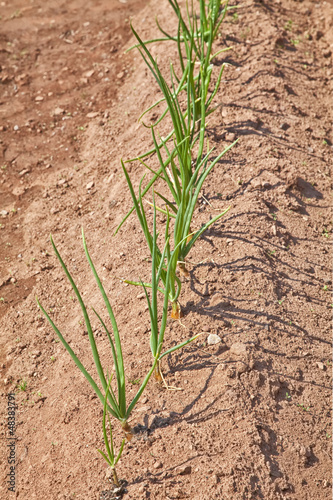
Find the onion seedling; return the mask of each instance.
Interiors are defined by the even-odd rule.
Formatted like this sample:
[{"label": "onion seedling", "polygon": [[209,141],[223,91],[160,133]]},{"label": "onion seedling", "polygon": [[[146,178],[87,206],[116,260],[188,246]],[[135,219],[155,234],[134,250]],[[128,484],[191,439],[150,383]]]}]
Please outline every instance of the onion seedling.
[{"label": "onion seedling", "polygon": [[[149,151],[126,162],[141,161],[150,154],[157,153],[160,167],[154,174],[142,194],[144,196],[157,179],[161,176],[168,182],[163,171],[170,165],[172,169],[174,183],[175,182],[174,167],[174,156],[181,153],[183,163],[177,168],[184,168],[184,172],[191,171],[191,151],[199,139],[199,150],[197,154],[197,162],[202,160],[207,116],[215,110],[210,108],[211,104],[219,88],[225,64],[222,64],[214,89],[209,96],[209,88],[213,67],[210,60],[221,52],[211,55],[213,40],[225,15],[227,4],[224,10],[220,11],[221,1],[210,1],[207,6],[204,1],[200,1],[200,27],[198,27],[195,14],[191,22],[188,12],[189,26],[188,28],[181,14],[177,1],[171,0],[172,5],[179,19],[178,34],[176,39],[179,53],[182,76],[178,78],[171,63],[170,67],[171,89],[163,77],[156,62],[145,45],[155,40],[144,42],[131,25],[132,32],[138,41],[137,47],[155,79],[163,94],[162,98],[141,115],[140,120],[145,113],[162,102],[166,102],[167,108],[151,128],[153,134],[154,148]],[[173,130],[163,139],[157,140],[154,129],[161,121],[168,111],[173,125]],[[179,97],[185,91],[186,110],[182,111]],[[168,151],[166,160],[162,161],[160,154],[161,147]],[[171,152],[167,150],[167,145],[172,138],[176,143]],[[134,210],[134,206],[128,213],[116,229],[116,233],[128,217]],[[185,57],[183,57],[181,47],[183,43],[185,48]],[[197,66],[199,65],[199,73],[195,75]],[[233,143],[221,156],[227,152],[235,143]],[[169,181],[169,188],[173,191]]]},{"label": "onion seedling", "polygon": [[[166,161],[163,157],[158,144],[155,130],[155,125],[151,127],[152,135],[159,164],[159,171],[153,170],[146,162],[140,161],[153,174],[153,178],[142,192],[141,187],[143,179],[141,180],[138,199],[136,196],[130,178],[123,162],[122,165],[134,204],[133,210],[135,209],[146,238],[150,250],[152,254],[152,237],[149,232],[142,201],[143,196],[158,178],[167,185],[169,195],[165,196],[156,192],[165,205],[166,209],[158,209],[171,217],[175,219],[173,243],[175,258],[185,274],[187,272],[184,263],[187,255],[198,238],[215,222],[226,213],[227,209],[209,221],[201,228],[196,231],[189,240],[189,236],[192,232],[191,227],[194,212],[204,181],[217,163],[237,141],[228,147],[213,160],[209,160],[214,147],[204,154],[206,108],[204,98],[201,99],[201,125],[199,134],[197,138],[199,143],[196,159],[192,161],[192,139],[195,134],[194,126],[196,122],[196,104],[190,97],[191,92],[188,88],[187,111],[187,120],[182,112],[180,103],[175,91],[170,90],[156,62],[137,34],[133,31],[142,45],[141,54],[157,81],[164,95],[175,130],[173,140],[174,147],[171,152],[166,141],[161,138],[166,157]],[[176,273],[172,277],[174,284],[170,286],[171,301],[173,305],[173,314],[176,318],[178,314],[175,308],[177,301],[175,286],[177,280]],[[193,66],[189,58],[188,63],[188,71],[193,74]],[[118,227],[117,231],[131,212],[129,212]],[[180,281],[178,280],[176,289],[180,290]],[[164,275],[162,279],[165,286]],[[188,50],[193,51],[193,47]]]},{"label": "onion seedling", "polygon": [[[126,397],[125,374],[121,343],[118,328],[111,305],[89,254],[83,231],[82,230],[83,244],[87,259],[94,276],[108,312],[112,327],[114,341],[105,323],[97,312],[93,309],[107,335],[109,341],[115,369],[115,379],[117,387],[117,397],[111,386],[106,396],[104,397],[100,388],[96,382],[81,362],[50,317],[37,298],[38,305],[62,343],[72,358],[74,362],[92,387],[104,406],[106,398],[107,400],[107,409],[110,414],[120,422],[127,438],[131,440],[131,429],[128,423],[129,418],[133,409],[141,396],[158,361],[156,360],[146,376],[131,403],[127,407]],[[51,236],[51,242],[57,257],[68,278],[81,307],[85,322],[94,361],[99,379],[103,390],[106,392],[107,388],[107,383],[95,339],[87,309],[84,303],[80,293],[73,279],[59,253]]]},{"label": "onion seedling", "polygon": [[[229,146],[213,160],[209,161],[214,148],[212,148],[204,155],[207,104],[206,99],[208,87],[201,86],[199,122],[197,118],[197,101],[194,97],[193,85],[193,77],[195,64],[194,49],[194,34],[189,42],[185,40],[187,55],[187,64],[184,72],[187,76],[186,80],[187,108],[184,113],[174,83],[175,74],[171,65],[170,73],[171,77],[171,89],[164,78],[157,63],[134,29],[131,29],[139,42],[139,50],[142,56],[158,84],[164,96],[172,121],[174,129],[173,136],[173,149],[171,150],[168,141],[160,138],[165,155],[162,155],[155,130],[156,124],[151,127],[152,136],[159,165],[159,170],[153,170],[147,163],[140,160],[147,170],[153,173],[153,177],[142,192],[140,187],[139,199],[135,197],[133,187],[123,162],[122,166],[130,189],[134,205],[133,209],[128,213],[118,227],[116,233],[132,211],[136,210],[146,237],[151,253],[151,235],[147,233],[147,223],[141,220],[144,216],[142,198],[157,179],[162,180],[167,186],[169,194],[165,196],[156,192],[165,205],[166,209],[158,209],[166,214],[167,208],[169,214],[175,221],[173,245],[177,250],[180,267],[186,275],[185,259],[195,242],[209,226],[225,214],[228,209],[215,217],[194,233],[190,240],[192,218],[204,182],[208,175],[221,158],[236,144],[237,140]],[[193,153],[193,147],[196,141],[198,142],[198,150],[196,154],[196,159],[192,159]],[[216,92],[217,86],[208,101],[210,103]],[[196,133],[196,125],[200,122],[200,132]],[[175,291],[170,287],[170,293],[175,296]],[[173,304],[177,303],[172,299]]]},{"label": "onion seedling", "polygon": [[[165,243],[162,254],[160,256],[157,244],[157,240],[158,236],[156,230],[156,206],[154,201],[154,211],[152,243],[152,282],[149,286],[151,289],[151,300],[147,291],[147,285],[141,282],[144,289],[148,304],[149,309],[151,326],[150,345],[155,364],[155,376],[157,380],[162,380],[160,365],[161,359],[165,356],[183,347],[198,338],[199,334],[173,347],[162,353],[167,317],[169,293],[169,288],[173,282],[171,278],[175,273],[177,250],[177,246],[173,252],[170,251],[168,231],[169,223],[169,216],[167,222],[165,236]],[[157,298],[159,287],[159,282],[163,272],[166,272],[162,319],[159,328],[158,315]],[[165,265],[165,258],[168,263]]]}]

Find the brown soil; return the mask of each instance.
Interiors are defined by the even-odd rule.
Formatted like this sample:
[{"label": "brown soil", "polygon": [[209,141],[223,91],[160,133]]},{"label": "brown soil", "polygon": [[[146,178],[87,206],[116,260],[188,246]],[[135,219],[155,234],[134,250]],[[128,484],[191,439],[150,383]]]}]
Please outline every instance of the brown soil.
[{"label": "brown soil", "polygon": [[[184,314],[181,322],[170,320],[166,332],[166,347],[203,331],[197,342],[169,356],[162,366],[166,382],[182,391],[168,391],[152,379],[130,422],[138,431],[120,460],[117,474],[128,482],[124,499],[272,499],[322,500],[331,498],[331,270],[331,215],[330,164],[332,156],[331,115],[332,92],[333,2],[279,0],[267,1],[243,0],[236,16],[228,15],[215,49],[232,46],[233,50],[219,56],[216,65],[229,61],[216,101],[224,105],[211,117],[208,129],[210,144],[220,151],[238,136],[240,141],[218,164],[205,186],[193,223],[198,227],[228,205],[232,208],[196,245],[188,260],[189,278],[184,278],[180,300]],[[81,230],[83,226],[92,257],[106,285],[122,336],[129,397],[135,393],[150,364],[147,306],[138,289],[123,284],[118,278],[149,278],[148,251],[138,223],[133,215],[115,238],[112,233],[132,203],[119,162],[146,150],[151,145],[150,132],[136,122],[139,115],[159,94],[138,53],[123,54],[131,43],[129,16],[144,39],[158,34],[153,18],[157,13],[165,27],[175,28],[168,3],[155,0],[107,0],[35,1],[13,0],[1,2],[0,68],[1,158],[0,183],[0,265],[1,475],[0,498],[39,499],[110,499],[106,465],[95,449],[102,448],[102,407],[36,306],[36,294],[92,374],[93,364],[77,301],[50,245],[50,232],[87,302],[101,311],[102,302],[82,250]],[[16,391],[16,494],[7,491],[7,393]],[[105,365],[112,368],[107,341],[96,320],[92,321]],[[170,44],[152,48],[165,68],[175,49]],[[143,173],[142,166],[133,164],[129,172],[136,187]],[[216,345],[207,345],[208,333],[217,333],[223,341]],[[114,431],[118,447],[122,435],[115,422]],[[27,383],[24,391],[17,388],[22,379]]]}]

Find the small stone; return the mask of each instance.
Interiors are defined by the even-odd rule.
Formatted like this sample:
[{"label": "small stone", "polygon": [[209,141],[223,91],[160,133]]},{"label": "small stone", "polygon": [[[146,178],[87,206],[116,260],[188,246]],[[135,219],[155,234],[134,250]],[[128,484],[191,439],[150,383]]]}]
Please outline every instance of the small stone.
[{"label": "small stone", "polygon": [[124,72],[121,72],[117,74],[117,79],[122,79],[124,76]]},{"label": "small stone", "polygon": [[142,299],[146,297],[145,293],[141,293],[137,295],[137,299]]},{"label": "small stone", "polygon": [[53,113],[54,117],[55,116],[61,115],[66,111],[62,109],[63,108],[58,107],[56,108],[55,109]]},{"label": "small stone", "polygon": [[237,355],[245,355],[247,354],[247,350],[246,345],[240,342],[235,342],[237,343],[232,344],[230,348],[230,352]]},{"label": "small stone", "polygon": [[94,181],[89,182],[86,186],[86,189],[89,190],[93,188],[94,186]]},{"label": "small stone", "polygon": [[14,131],[18,131],[19,130],[19,126],[17,125],[16,125],[13,127]]},{"label": "small stone", "polygon": [[66,184],[67,183],[66,179],[60,179],[57,183],[58,186],[62,186]]},{"label": "small stone", "polygon": [[309,153],[313,153],[314,151],[312,147],[308,147],[308,151]]},{"label": "small stone", "polygon": [[176,469],[176,472],[180,475],[187,475],[191,474],[192,470],[192,468],[189,464],[188,466],[180,467]]},{"label": "small stone", "polygon": [[321,362],[317,362],[316,364],[319,369],[324,371],[325,369],[325,365]]},{"label": "small stone", "polygon": [[158,469],[162,468],[163,466],[163,464],[159,461],[158,461],[154,463],[153,468],[157,470]]},{"label": "small stone", "polygon": [[36,96],[35,100],[36,102],[40,102],[44,100],[44,97],[40,96]]},{"label": "small stone", "polygon": [[217,293],[215,293],[210,300],[210,306],[213,307],[219,305],[221,301],[221,298],[219,294]]},{"label": "small stone", "polygon": [[8,215],[8,211],[4,210],[1,210],[0,213],[1,216],[4,217]]},{"label": "small stone", "polygon": [[207,337],[207,341],[208,345],[215,345],[221,342],[222,340],[220,336],[216,334],[211,334]]},{"label": "small stone", "polygon": [[20,171],[18,175],[20,176],[18,177],[21,177],[29,173],[30,173],[31,170],[29,168],[25,168],[27,169],[22,169],[24,170]]},{"label": "small stone", "polygon": [[289,129],[290,127],[290,125],[286,123],[282,123],[280,126],[281,129],[285,131]]},{"label": "small stone", "polygon": [[100,115],[99,114],[98,112],[97,112],[91,112],[87,114],[86,117],[89,118],[95,118]]},{"label": "small stone", "polygon": [[86,72],[85,71],[84,76],[87,78],[89,78],[93,76],[95,72],[94,70],[90,70]]},{"label": "small stone", "polygon": [[307,457],[307,458],[310,457],[311,453],[311,452],[310,448],[304,446],[300,446],[299,452],[300,456]]},{"label": "small stone", "polygon": [[233,142],[235,141],[237,137],[235,133],[227,133],[225,137],[227,141]]}]

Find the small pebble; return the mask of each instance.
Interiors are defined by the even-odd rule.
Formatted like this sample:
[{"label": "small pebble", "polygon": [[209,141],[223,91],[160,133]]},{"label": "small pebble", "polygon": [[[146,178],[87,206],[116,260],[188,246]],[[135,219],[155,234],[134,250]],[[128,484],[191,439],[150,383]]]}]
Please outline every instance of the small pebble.
[{"label": "small pebble", "polygon": [[290,127],[291,126],[286,123],[282,123],[280,126],[281,129],[285,131],[289,129]]},{"label": "small pebble", "polygon": [[88,119],[89,118],[95,118],[100,115],[99,114],[98,112],[91,112],[86,115]]},{"label": "small pebble", "polygon": [[59,107],[58,107],[56,108],[55,109],[53,113],[55,117],[56,116],[63,114],[65,111],[65,110]]},{"label": "small pebble", "polygon": [[192,470],[192,468],[189,464],[188,466],[180,467],[176,469],[176,472],[180,475],[187,475],[191,474]]},{"label": "small pebble", "polygon": [[20,176],[18,177],[21,177],[28,173],[30,173],[30,169],[26,168],[28,169],[22,169],[24,170],[20,171],[18,175]]},{"label": "small pebble", "polygon": [[94,70],[90,70],[86,72],[85,71],[84,75],[87,79],[88,78],[92,77],[95,72]]},{"label": "small pebble", "polygon": [[207,339],[207,344],[210,345],[215,345],[221,342],[221,340],[222,340],[220,336],[216,334],[210,334]]},{"label": "small pebble", "polygon": [[94,181],[89,182],[86,186],[86,189],[89,190],[93,188],[94,186]]}]

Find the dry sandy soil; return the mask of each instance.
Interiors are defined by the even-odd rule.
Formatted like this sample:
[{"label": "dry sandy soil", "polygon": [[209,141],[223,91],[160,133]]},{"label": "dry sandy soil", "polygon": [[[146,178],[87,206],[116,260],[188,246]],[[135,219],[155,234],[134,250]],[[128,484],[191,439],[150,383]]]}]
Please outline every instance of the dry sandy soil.
[{"label": "dry sandy soil", "polygon": [[[197,333],[203,333],[197,341],[167,358],[163,365],[166,382],[182,390],[170,392],[152,380],[130,419],[138,432],[126,447],[117,472],[127,483],[123,499],[324,500],[331,498],[331,382],[332,370],[331,315],[332,310],[331,243],[332,236],[330,170],[332,156],[331,115],[332,94],[333,2],[279,0],[265,1],[245,0],[239,3],[238,16],[228,15],[216,43],[216,50],[232,45],[233,49],[217,57],[215,75],[222,62],[228,62],[216,101],[221,105],[210,119],[207,132],[218,153],[237,137],[239,143],[219,162],[204,187],[194,224],[198,226],[229,205],[231,210],[198,241],[189,258],[190,277],[184,280],[180,300],[184,313],[182,322],[169,320],[166,332],[167,348]],[[150,133],[136,119],[160,95],[138,52],[123,53],[133,42],[129,26],[130,16],[143,39],[156,35],[155,14],[170,31],[176,28],[167,0],[122,0],[8,0],[0,2],[0,128],[0,269],[1,499],[90,499],[113,498],[105,463],[95,449],[102,447],[102,407],[37,307],[36,294],[88,368],[95,373],[78,303],[48,241],[51,232],[88,305],[105,311],[82,249],[81,230],[83,226],[90,251],[111,300],[122,336],[129,398],[134,394],[150,365],[148,311],[139,289],[121,283],[118,278],[149,278],[150,266],[146,244],[134,214],[115,237],[113,232],[132,203],[120,165],[120,158],[129,159],[151,146]],[[15,493],[8,491],[8,393],[16,393]],[[175,54],[173,45],[161,45],[151,48],[165,70]],[[104,364],[112,366],[107,341],[96,320],[92,320]],[[136,188],[144,170],[140,164],[131,164],[130,174]],[[222,338],[218,345],[207,345],[209,332]],[[115,438],[118,447],[122,436],[114,423]]]}]

